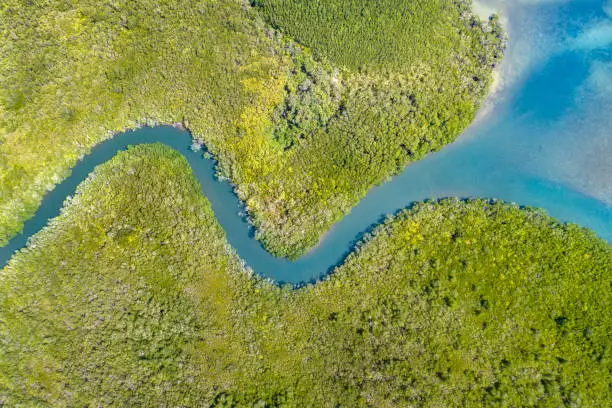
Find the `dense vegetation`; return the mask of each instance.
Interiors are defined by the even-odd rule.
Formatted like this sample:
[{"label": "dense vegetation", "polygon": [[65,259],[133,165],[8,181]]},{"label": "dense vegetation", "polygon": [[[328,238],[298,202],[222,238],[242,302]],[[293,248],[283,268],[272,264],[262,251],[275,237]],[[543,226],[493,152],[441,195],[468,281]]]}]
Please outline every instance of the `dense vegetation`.
[{"label": "dense vegetation", "polygon": [[[419,1],[260,1],[254,10],[246,0],[117,1],[103,4],[93,0],[52,0],[44,2],[5,1],[0,6],[0,245],[22,228],[22,221],[32,215],[46,191],[50,190],[89,149],[115,132],[141,124],[182,123],[219,159],[219,173],[230,178],[258,229],[258,237],[274,254],[295,257],[311,246],[371,188],[413,161],[453,140],[469,124],[486,93],[493,68],[501,57],[505,41],[497,21],[482,23],[472,15],[466,2],[445,0]],[[302,46],[266,25],[263,18],[302,42]],[[359,60],[346,59],[359,44],[367,44]],[[295,14],[303,24],[298,25],[289,17]]]},{"label": "dense vegetation", "polygon": [[474,41],[482,41],[484,38],[472,37],[467,33],[466,21],[476,26],[480,25],[472,16],[470,2],[463,0],[416,0],[408,1],[386,0],[346,0],[342,1],[316,0],[254,0],[253,4],[260,8],[268,22],[299,42],[307,45],[317,52],[320,57],[328,59],[338,66],[353,70],[372,71],[384,70],[411,74],[421,63],[436,64],[444,63],[453,58],[452,53],[467,45],[474,46],[473,52],[479,52],[480,47],[463,42],[470,37]]},{"label": "dense vegetation", "polygon": [[610,406],[611,398],[612,343],[609,334],[612,330],[612,248],[589,231],[577,227],[561,225],[543,213],[500,203],[447,201],[419,205],[386,221],[324,282],[296,290],[281,288],[249,275],[227,245],[221,229],[182,156],[161,145],[147,145],[124,152],[97,169],[59,216],[0,272],[0,403],[9,406],[400,406],[443,407],[486,406]]}]

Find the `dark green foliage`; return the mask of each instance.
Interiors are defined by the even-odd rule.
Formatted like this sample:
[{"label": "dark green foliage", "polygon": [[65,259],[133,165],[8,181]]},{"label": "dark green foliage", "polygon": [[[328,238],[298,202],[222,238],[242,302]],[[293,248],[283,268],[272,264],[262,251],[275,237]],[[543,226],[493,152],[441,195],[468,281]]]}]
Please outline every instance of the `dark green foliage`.
[{"label": "dark green foliage", "polygon": [[[466,38],[487,42],[480,35],[470,32],[482,30],[480,22],[471,12],[470,1],[460,0],[347,0],[340,1],[320,0],[256,0],[253,5],[261,9],[267,21],[299,42],[313,49],[321,57],[329,59],[334,64],[354,70],[387,70],[393,72],[412,73],[413,69],[423,63],[436,64],[449,59],[453,51],[459,52]],[[472,49],[474,53],[480,52],[485,60],[492,50],[487,49],[486,43]],[[498,26],[494,25],[491,30],[502,33]]]},{"label": "dark green foliage", "polygon": [[[499,62],[505,45],[504,35],[495,17],[485,25],[472,15],[467,3],[447,1],[414,2],[408,1],[287,1],[264,0],[256,2],[269,21],[313,50],[324,61],[317,64],[308,51],[303,51],[292,42],[286,40],[283,45],[292,58],[293,66],[287,83],[285,101],[274,110],[270,134],[288,151],[282,169],[283,179],[272,179],[262,185],[256,183],[251,190],[239,190],[244,198],[261,195],[257,190],[266,191],[266,199],[248,207],[259,230],[258,236],[273,253],[294,258],[317,243],[322,233],[343,216],[372,186],[401,171],[408,163],[415,161],[453,141],[472,120],[491,81],[491,69]],[[364,47],[373,51],[386,53],[397,45],[402,42],[401,52],[390,53],[395,59],[377,59],[367,51],[355,52]],[[364,19],[360,10],[369,10],[367,14],[378,17],[378,23],[370,24],[373,19]],[[366,70],[359,61],[349,62],[349,58],[363,58],[363,64],[371,63]],[[386,36],[388,42],[377,39],[379,34]],[[359,35],[344,35],[355,30]],[[384,31],[377,24],[387,24]]]},{"label": "dark green foliage", "polygon": [[293,291],[250,277],[228,246],[210,208],[182,156],[159,144],[125,151],[96,170],[58,217],[0,273],[0,401],[9,406],[402,406],[431,407],[504,406],[513,407],[610,406],[611,396],[612,248],[588,230],[561,225],[541,212],[479,200],[467,202],[451,200],[419,205],[385,222],[324,282]]},{"label": "dark green foliage", "polygon": [[[309,37],[285,27],[295,8],[315,7],[317,2],[262,1],[261,8],[253,9],[243,0],[120,1],[102,4],[94,0],[31,2],[7,0],[0,5],[0,244],[21,229],[23,220],[32,215],[45,193],[61,180],[80,157],[115,132],[141,124],[182,123],[218,158],[221,173],[231,179],[259,231],[258,236],[274,254],[295,257],[310,247],[376,184],[401,170],[404,166],[455,139],[473,118],[490,82],[492,68],[500,58],[505,41],[497,22],[481,24],[464,3],[446,1],[320,2],[333,13],[319,16],[329,22],[317,29],[319,14],[296,14],[304,22],[299,26]],[[362,43],[368,46],[359,57],[372,62],[371,68],[360,70],[349,68],[362,62],[342,62],[342,50],[349,52]],[[315,54],[266,26],[257,11],[311,48]],[[361,8],[367,10],[377,23],[362,23]],[[347,36],[351,24],[363,38]],[[316,32],[332,43],[317,43]],[[379,29],[397,16],[398,23]],[[336,15],[341,8],[343,19]]]},{"label": "dark green foliage", "polygon": [[[612,250],[587,230],[558,224],[542,213],[497,203],[448,201],[423,204],[386,222],[326,282],[293,291],[250,276],[229,246],[183,157],[160,145],[136,147],[98,168],[58,217],[0,272],[0,406],[195,406],[608,406],[611,402],[611,298]],[[85,152],[115,131],[141,124],[183,122],[219,159],[221,172],[230,177],[247,205],[264,243],[277,254],[296,256],[310,246],[375,184],[454,139],[472,119],[490,83],[492,68],[501,56],[505,40],[496,21],[481,25],[463,1],[298,1],[256,0],[264,18],[312,51],[266,27],[244,1],[225,0],[153,2],[147,0],[114,2],[76,1],[27,2],[6,0],[0,6],[0,242],[17,232],[43,196]]]},{"label": "dark green foliage", "polygon": [[285,90],[286,95],[283,101],[274,111],[272,118],[273,127],[272,132],[274,139],[286,149],[296,145],[325,129],[333,119],[343,113],[342,96],[345,86],[340,82],[339,71],[328,64],[317,63],[309,52],[301,49],[298,45],[291,41],[286,41],[286,48],[292,57],[293,65]]}]

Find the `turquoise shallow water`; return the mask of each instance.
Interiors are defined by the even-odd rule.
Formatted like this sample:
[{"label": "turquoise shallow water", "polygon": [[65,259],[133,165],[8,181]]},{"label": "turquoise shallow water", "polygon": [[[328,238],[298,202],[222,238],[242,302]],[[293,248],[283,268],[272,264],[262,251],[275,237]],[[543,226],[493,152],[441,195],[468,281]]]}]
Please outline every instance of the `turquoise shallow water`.
[{"label": "turquoise shallow water", "polygon": [[[241,206],[229,183],[215,180],[214,162],[190,150],[191,139],[188,133],[171,127],[147,128],[126,132],[98,146],[72,170],[72,175],[47,195],[35,217],[27,222],[23,231],[0,250],[0,262],[3,266],[15,251],[25,246],[28,238],[44,227],[49,219],[58,215],[64,201],[98,164],[103,163],[128,146],[144,143],[161,142],[179,151],[187,158],[232,246],[255,272],[279,282],[299,283],[317,280],[342,262],[362,235],[389,215],[422,200],[446,197],[476,197],[495,198],[544,209],[557,218],[590,227],[605,239],[612,241],[612,168],[608,165],[612,157],[612,129],[604,119],[612,112],[605,109],[609,102],[612,108],[612,93],[606,88],[607,80],[612,84],[612,26],[601,2],[582,1],[561,4],[517,4],[506,14],[510,26],[511,44],[501,75],[506,86],[490,97],[496,104],[455,143],[419,162],[408,166],[404,172],[387,183],[373,189],[343,220],[333,227],[319,246],[295,262],[273,257],[253,238],[253,232],[244,218],[240,216]],[[546,24],[535,39],[527,38],[542,22],[532,17],[546,18]],[[532,55],[529,61],[521,57]]]}]

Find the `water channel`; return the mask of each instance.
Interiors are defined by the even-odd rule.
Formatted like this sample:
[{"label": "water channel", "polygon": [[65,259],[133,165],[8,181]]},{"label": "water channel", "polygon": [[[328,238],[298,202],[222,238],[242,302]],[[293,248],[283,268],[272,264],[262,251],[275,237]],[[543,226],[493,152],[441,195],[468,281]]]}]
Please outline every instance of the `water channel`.
[{"label": "water channel", "polygon": [[508,5],[502,0],[483,0],[477,4],[480,10],[500,10],[510,33],[510,46],[489,101],[473,125],[453,144],[417,163],[408,166],[402,174],[374,189],[340,222],[333,227],[319,246],[295,262],[273,257],[253,237],[253,232],[246,220],[240,216],[241,206],[230,184],[215,179],[215,163],[190,149],[191,139],[188,133],[172,127],[147,128],[125,132],[99,145],[72,170],[72,174],[45,197],[35,217],[26,222],[24,230],[0,250],[0,266],[5,265],[15,251],[25,246],[28,238],[45,226],[48,220],[58,215],[64,201],[96,166],[110,159],[119,151],[135,144],[161,142],[179,151],[187,158],[231,244],[240,256],[255,272],[279,282],[299,283],[317,280],[343,261],[360,237],[387,216],[409,206],[414,202],[445,197],[475,197],[494,198],[543,209],[557,218],[592,228],[600,236],[612,242],[612,2],[593,1],[517,0]]}]

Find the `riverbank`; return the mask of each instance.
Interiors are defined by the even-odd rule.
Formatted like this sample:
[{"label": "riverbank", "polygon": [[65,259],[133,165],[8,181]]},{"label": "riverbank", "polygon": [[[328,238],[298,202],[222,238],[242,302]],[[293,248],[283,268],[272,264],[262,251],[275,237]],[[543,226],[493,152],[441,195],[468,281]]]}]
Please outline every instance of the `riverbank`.
[{"label": "riverbank", "polygon": [[[446,8],[435,2],[428,6],[426,14],[410,12],[415,4],[390,2],[381,17],[391,24],[396,7],[409,22],[392,33],[384,32],[385,42],[372,42],[368,55],[380,55],[366,71],[323,56],[344,49],[337,44],[299,43],[266,25],[258,8],[244,7],[230,0],[198,8],[179,0],[159,6],[144,0],[98,10],[97,4],[81,1],[58,15],[56,2],[45,3],[45,7],[14,4],[3,11],[22,10],[0,20],[7,32],[15,32],[17,40],[0,42],[4,63],[0,65],[0,100],[8,101],[0,119],[0,167],[4,168],[0,184],[0,243],[8,241],[36,211],[47,192],[68,175],[78,159],[116,131],[141,124],[186,123],[198,144],[204,144],[219,162],[219,172],[233,182],[266,248],[278,256],[296,258],[307,251],[373,187],[413,162],[450,143],[468,126],[487,91],[492,67],[504,52],[498,24],[481,24],[462,1]],[[338,40],[347,29],[359,29],[362,34],[381,33],[376,24],[361,15],[361,8],[351,8],[351,14],[337,19],[332,8],[324,17],[337,23]],[[36,69],[39,60],[51,61],[54,70]],[[399,46],[400,55],[390,54],[389,41]],[[366,1],[361,6],[376,11],[378,6]],[[66,47],[65,38],[74,38],[74,46]],[[300,3],[283,3],[283,7],[301,7]],[[431,35],[430,18],[438,36]],[[34,20],[36,29],[27,30]]]},{"label": "riverbank", "polygon": [[610,298],[607,294],[612,262],[612,247],[584,228],[562,225],[541,212],[483,200],[422,203],[387,220],[323,282],[296,290],[280,287],[248,273],[232,249],[186,159],[163,144],[143,145],[121,152],[95,170],[53,222],[34,237],[30,247],[16,256],[0,275],[0,395],[6,405],[65,405],[190,406],[267,404],[312,407],[410,405],[457,407],[503,402],[512,405],[579,403],[602,407],[610,400],[605,349],[612,320]]}]

